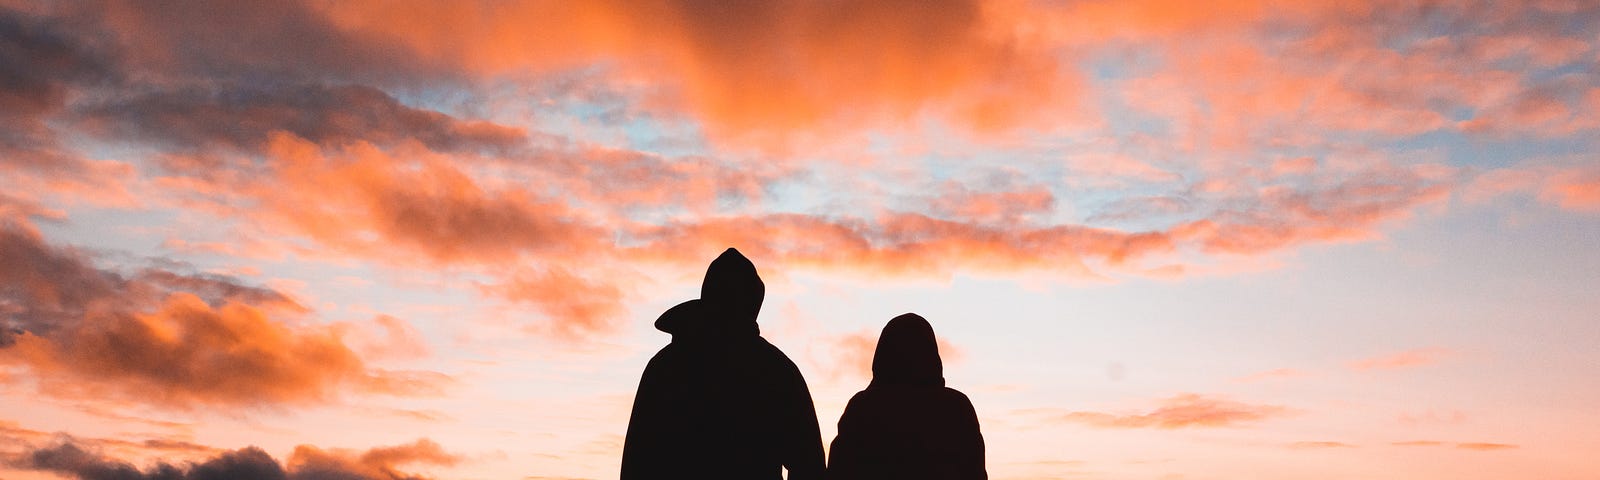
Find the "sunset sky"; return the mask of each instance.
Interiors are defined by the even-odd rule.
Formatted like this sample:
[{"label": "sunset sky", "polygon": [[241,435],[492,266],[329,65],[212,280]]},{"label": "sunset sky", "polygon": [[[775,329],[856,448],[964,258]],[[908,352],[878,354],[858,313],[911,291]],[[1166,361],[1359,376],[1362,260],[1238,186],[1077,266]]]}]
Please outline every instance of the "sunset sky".
[{"label": "sunset sky", "polygon": [[0,480],[140,478],[240,463],[285,470],[291,479],[614,479],[638,374],[670,337],[650,325],[664,309],[696,296],[707,264],[728,246],[745,252],[768,284],[760,331],[800,366],[815,400],[825,443],[851,394],[865,387],[878,329],[901,312],[926,316],[939,336],[948,385],[969,395],[981,419],[991,479],[1600,479],[1600,5],[1589,1],[798,1],[56,1],[0,0]]}]

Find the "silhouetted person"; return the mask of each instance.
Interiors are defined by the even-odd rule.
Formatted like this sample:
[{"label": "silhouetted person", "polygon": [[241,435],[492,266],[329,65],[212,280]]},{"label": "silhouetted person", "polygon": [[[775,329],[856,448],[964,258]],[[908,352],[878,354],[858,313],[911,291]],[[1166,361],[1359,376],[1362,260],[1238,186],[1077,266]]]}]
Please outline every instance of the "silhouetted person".
[{"label": "silhouetted person", "polygon": [[622,480],[655,479],[779,479],[787,467],[790,479],[822,479],[824,458],[813,402],[798,368],[781,352],[761,337],[756,321],[765,290],[753,264],[731,247],[709,265],[699,298],[674,307],[657,319],[656,328],[674,335],[671,342],[653,357],[643,373],[634,403],[624,447],[621,471]]},{"label": "silhouetted person", "polygon": [[974,407],[965,395],[944,385],[942,365],[933,331],[929,323],[919,315],[908,313],[890,320],[879,337],[872,365],[873,378],[869,386],[851,399],[839,421],[838,434],[832,444],[827,472],[829,480],[880,479],[986,479],[984,445]]}]

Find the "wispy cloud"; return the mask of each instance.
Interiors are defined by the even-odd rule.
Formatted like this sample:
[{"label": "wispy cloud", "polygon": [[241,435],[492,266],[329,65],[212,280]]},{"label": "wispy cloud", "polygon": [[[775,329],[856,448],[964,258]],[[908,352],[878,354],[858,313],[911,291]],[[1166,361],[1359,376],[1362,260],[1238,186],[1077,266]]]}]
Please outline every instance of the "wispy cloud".
[{"label": "wispy cloud", "polygon": [[1348,364],[1349,368],[1359,371],[1392,370],[1432,365],[1440,362],[1455,355],[1454,351],[1444,348],[1434,347],[1411,350],[1352,361]]},{"label": "wispy cloud", "polygon": [[1235,379],[1236,382],[1243,383],[1250,383],[1274,380],[1308,377],[1309,373],[1297,369],[1289,368],[1279,368],[1246,375]]},{"label": "wispy cloud", "polygon": [[1106,428],[1154,428],[1163,429],[1231,427],[1287,415],[1292,411],[1284,406],[1247,403],[1190,393],[1185,393],[1159,401],[1158,407],[1143,413],[1111,413],[1091,411],[1075,411],[1052,417],[1053,420]]},{"label": "wispy cloud", "polygon": [[[815,363],[822,366],[825,375],[833,380],[850,379],[871,379],[871,368],[876,351],[878,335],[875,329],[838,335],[827,336],[819,341],[814,343],[807,353]],[[963,350],[939,336],[936,341],[941,361],[946,366],[963,361]]]},{"label": "wispy cloud", "polygon": [[1467,443],[1459,443],[1455,444],[1455,448],[1471,450],[1484,451],[1502,450],[1519,448],[1519,445],[1497,443],[1475,442],[1469,442]]},{"label": "wispy cloud", "polygon": [[1357,448],[1357,445],[1342,442],[1332,441],[1302,441],[1288,444],[1288,448],[1292,449],[1301,450],[1341,449],[1348,448]]},{"label": "wispy cloud", "polygon": [[1390,445],[1409,447],[1453,447],[1458,449],[1480,451],[1489,451],[1513,449],[1519,448],[1518,445],[1511,444],[1480,442],[1448,442],[1428,440],[1415,440],[1411,441],[1394,442]]}]

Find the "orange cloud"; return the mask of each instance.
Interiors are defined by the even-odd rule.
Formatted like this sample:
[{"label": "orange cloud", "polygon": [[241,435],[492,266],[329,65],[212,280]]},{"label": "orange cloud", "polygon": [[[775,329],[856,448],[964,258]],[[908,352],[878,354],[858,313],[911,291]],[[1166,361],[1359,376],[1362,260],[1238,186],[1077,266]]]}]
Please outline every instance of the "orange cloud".
[{"label": "orange cloud", "polygon": [[[8,421],[0,420],[0,440],[4,440],[0,445],[13,446],[19,446],[45,440],[51,437],[50,433],[23,428],[14,422]],[[0,447],[0,457],[13,453],[8,448]]]},{"label": "orange cloud", "polygon": [[1544,201],[1571,210],[1593,212],[1600,212],[1600,169],[1590,169],[1569,171],[1557,175],[1550,180],[1540,193],[1539,198]]},{"label": "orange cloud", "polygon": [[363,391],[395,394],[416,394],[415,385],[404,377],[367,370],[360,359],[331,332],[295,331],[267,319],[266,311],[233,302],[214,309],[192,294],[175,293],[159,311],[140,314],[90,314],[76,330],[48,336],[20,335],[2,358],[31,367],[43,391],[66,396],[87,396],[106,393],[163,406],[188,407],[199,405],[268,405],[325,401],[341,386]]},{"label": "orange cloud", "polygon": [[1162,400],[1159,407],[1146,413],[1120,414],[1086,411],[1074,411],[1055,418],[1056,420],[1103,428],[1149,428],[1174,429],[1196,427],[1227,427],[1286,415],[1290,411],[1283,406],[1250,404],[1186,393]]},{"label": "orange cloud", "polygon": [[[218,211],[250,218],[263,233],[311,239],[320,247],[305,254],[360,258],[400,267],[450,268],[485,273],[493,280],[480,285],[484,294],[532,305],[549,320],[534,328],[570,336],[615,328],[623,296],[630,288],[625,275],[601,276],[631,262],[667,262],[678,266],[703,261],[698,254],[735,245],[766,262],[892,275],[947,275],[960,270],[1008,271],[1045,268],[1063,274],[1094,279],[1100,266],[1140,273],[1139,262],[1195,248],[1206,252],[1256,254],[1308,243],[1371,238],[1382,223],[1407,216],[1413,208],[1438,198],[1446,188],[1424,167],[1369,167],[1342,178],[1317,179],[1310,188],[1263,187],[1258,198],[1228,202],[1236,207],[1163,230],[1136,232],[1045,222],[1055,202],[1052,191],[1035,187],[1013,190],[945,184],[949,191],[918,211],[887,211],[868,217],[805,213],[745,213],[723,216],[693,215],[653,221],[629,214],[634,206],[669,198],[700,198],[681,203],[692,210],[730,196],[754,198],[784,172],[774,171],[719,177],[732,166],[690,161],[683,171],[661,157],[614,150],[557,150],[539,167],[476,161],[440,153],[418,144],[382,145],[360,142],[326,147],[286,132],[277,132],[260,151],[274,162],[248,176],[225,164],[201,166],[199,194],[212,197]],[[478,173],[484,166],[516,173],[517,183]],[[717,180],[683,183],[681,179],[708,176]],[[550,192],[576,193],[563,202]]]},{"label": "orange cloud", "polygon": [[1387,370],[1399,369],[1423,366],[1434,364],[1448,357],[1452,356],[1456,353],[1448,349],[1435,347],[1407,351],[1381,356],[1357,360],[1349,363],[1350,368],[1358,371]]},{"label": "orange cloud", "polygon": [[668,0],[639,2],[594,2],[581,5],[503,5],[468,2],[413,2],[402,6],[383,2],[346,2],[325,7],[328,17],[346,31],[394,39],[429,62],[460,63],[481,72],[547,70],[607,59],[624,75],[661,79],[675,95],[665,101],[679,104],[703,121],[714,137],[744,139],[788,131],[833,131],[866,123],[879,125],[906,120],[925,110],[938,110],[970,129],[1006,128],[1057,105],[1070,105],[1077,81],[1061,69],[1043,46],[1024,42],[984,3],[959,0],[932,2],[855,2],[826,6],[802,1],[768,2],[739,6]]},{"label": "orange cloud", "polygon": [[[1313,2],[1291,6],[1254,0],[1218,2],[1202,10],[1168,0],[1097,3],[977,2],[968,0],[849,2],[824,6],[798,0],[735,6],[664,0],[509,5],[495,2],[286,2],[275,5],[212,4],[159,7],[108,0],[52,10],[89,32],[53,32],[25,43],[42,54],[95,54],[57,57],[112,59],[51,65],[96,67],[43,71],[27,78],[42,78],[24,98],[41,105],[57,105],[67,79],[95,79],[101,71],[131,70],[139,80],[167,87],[127,97],[124,119],[142,118],[157,126],[178,118],[249,119],[319,140],[318,132],[385,124],[440,146],[425,112],[392,107],[374,87],[410,88],[422,82],[471,87],[476,80],[541,78],[587,69],[589,83],[649,84],[628,101],[654,114],[686,114],[715,139],[783,144],[821,141],[866,130],[902,130],[929,116],[964,132],[1051,129],[1071,118],[1087,125],[1096,83],[1084,81],[1081,63],[1100,53],[1153,52],[1159,60],[1128,81],[1129,104],[1158,113],[1174,127],[1184,149],[1262,147],[1321,141],[1329,131],[1408,135],[1449,127],[1460,108],[1486,119],[1546,119],[1585,111],[1572,95],[1523,94],[1523,70],[1546,70],[1580,62],[1593,39],[1567,36],[1504,10],[1445,3],[1424,10],[1404,2]],[[366,113],[390,112],[397,121],[361,114],[307,129],[300,124],[329,117],[281,115],[271,104],[321,112],[328,99],[370,106]],[[1424,14],[1482,27],[1456,35],[1411,35]],[[70,34],[114,40],[115,48],[45,49],[53,35],[90,47]],[[209,130],[207,137],[263,138],[258,132],[228,132],[210,125],[175,125],[179,136]],[[1547,132],[1564,128],[1540,120],[1524,127]],[[301,85],[275,92],[263,85]],[[217,106],[206,91],[229,100]]]},{"label": "orange cloud", "polygon": [[[507,159],[478,163],[434,151],[429,146],[407,141],[387,146],[365,142],[320,145],[289,132],[273,131],[257,152],[273,160],[268,168],[241,175],[254,168],[197,157],[173,157],[173,169],[189,176],[186,189],[211,202],[203,207],[226,215],[253,218],[250,227],[262,230],[261,234],[305,238],[316,242],[318,249],[266,246],[313,256],[363,259],[404,268],[442,268],[477,271],[492,279],[479,284],[480,293],[533,306],[548,319],[532,328],[569,337],[611,330],[623,316],[620,302],[629,285],[621,275],[601,275],[615,268],[612,248],[615,216],[639,205],[660,208],[673,202],[695,211],[731,197],[759,197],[771,172],[756,167],[743,171],[715,162],[690,159],[678,162],[643,153],[606,149],[557,149],[544,152],[548,161],[529,166]],[[480,167],[514,172],[518,180],[503,180],[478,174]],[[224,243],[204,248],[237,254],[241,246]]]},{"label": "orange cloud", "polygon": [[378,447],[359,453],[341,450],[324,450],[308,445],[297,446],[286,464],[292,478],[345,478],[368,479],[395,479],[418,478],[396,470],[398,466],[409,464],[422,464],[448,466],[460,462],[460,457],[446,452],[439,444],[427,439],[420,439],[413,443],[389,447]]},{"label": "orange cloud", "polygon": [[0,226],[0,303],[12,313],[10,323],[0,330],[0,364],[26,367],[43,393],[69,397],[110,397],[172,408],[255,406],[326,401],[341,389],[392,394],[414,394],[435,389],[442,376],[420,372],[387,372],[369,369],[360,357],[342,342],[336,329],[309,326],[292,328],[273,317],[295,318],[307,310],[276,291],[241,285],[223,278],[183,275],[153,268],[131,277],[93,267],[82,253],[48,246],[28,224]]},{"label": "orange cloud", "polygon": [[1518,448],[1518,445],[1494,443],[1472,442],[1468,443],[1460,443],[1456,444],[1456,448],[1469,450],[1486,451],[1512,449]]},{"label": "orange cloud", "polygon": [[349,336],[349,344],[365,358],[373,359],[380,358],[393,358],[408,359],[423,358],[431,355],[431,349],[422,334],[408,322],[388,315],[377,315],[370,324],[356,324],[341,333]]},{"label": "orange cloud", "polygon": [[394,154],[367,143],[325,149],[289,134],[275,134],[265,150],[277,165],[269,174],[243,181],[232,188],[247,194],[254,204],[237,211],[260,218],[270,230],[313,239],[325,249],[324,255],[354,256],[400,267],[455,268],[484,272],[496,281],[480,286],[480,291],[500,298],[533,305],[549,319],[540,328],[570,336],[608,330],[618,322],[624,280],[595,281],[604,266],[588,262],[611,245],[611,235],[597,223],[594,213],[537,193],[532,186],[491,186],[468,174],[465,167],[426,149],[404,148]]},{"label": "orange cloud", "polygon": [[516,273],[499,284],[483,286],[479,288],[489,295],[514,301],[530,303],[554,321],[538,327],[561,338],[576,339],[584,334],[607,331],[615,328],[624,316],[621,304],[622,292],[615,284],[623,282],[606,282],[581,277],[559,268],[551,268],[539,273]]},{"label": "orange cloud", "polygon": [[543,163],[538,174],[569,195],[572,202],[618,211],[637,209],[686,209],[688,213],[707,214],[714,212],[720,203],[730,201],[755,206],[768,195],[767,190],[777,180],[799,174],[795,168],[771,162],[734,162],[697,156],[669,157],[645,152],[587,145],[566,149],[554,149],[539,153]]},{"label": "orange cloud", "polygon": [[598,246],[602,232],[582,222],[579,213],[569,205],[537,196],[527,189],[489,190],[444,157],[421,150],[405,150],[405,161],[366,143],[326,150],[297,137],[280,133],[270,142],[266,152],[276,165],[265,177],[237,186],[261,202],[260,211],[267,219],[318,240],[327,246],[369,257],[391,256],[395,262],[425,265],[455,262],[494,263],[514,260],[520,252],[531,251],[552,254],[572,254]]},{"label": "orange cloud", "polygon": [[1292,449],[1302,450],[1319,449],[1342,448],[1357,448],[1356,445],[1341,442],[1329,441],[1303,441],[1289,444],[1288,447]]},{"label": "orange cloud", "polygon": [[[640,218],[632,209],[653,201],[679,198],[691,213],[730,197],[752,199],[789,173],[780,169],[733,175],[734,166],[714,162],[680,161],[620,150],[556,149],[538,166],[451,156],[414,142],[386,145],[362,142],[323,146],[287,132],[276,132],[259,152],[274,161],[259,169],[223,163],[198,165],[196,193],[215,201],[209,208],[247,218],[261,233],[311,239],[319,248],[298,250],[307,255],[362,259],[405,268],[448,268],[483,273],[491,279],[479,287],[487,295],[532,305],[546,319],[532,328],[568,336],[611,330],[620,317],[622,297],[631,289],[627,275],[609,275],[633,262],[699,263],[699,253],[737,246],[769,263],[892,275],[948,275],[960,270],[1005,271],[1048,268],[1052,272],[1086,278],[1100,277],[1100,267],[1140,274],[1139,262],[1195,249],[1210,253],[1257,254],[1309,243],[1371,238],[1383,223],[1408,216],[1413,208],[1440,198],[1447,187],[1429,167],[1367,166],[1341,176],[1316,179],[1310,186],[1261,186],[1255,198],[1229,199],[1230,208],[1163,230],[1136,232],[1047,222],[1055,201],[1049,188],[946,184],[947,194],[907,211],[882,211],[867,217],[818,213],[746,213]],[[514,182],[481,173],[483,168],[512,173]],[[1167,214],[1203,214],[1204,196],[1190,213],[1175,209]],[[574,193],[560,200],[555,192]]]},{"label": "orange cloud", "polygon": [[1390,445],[1401,446],[1414,446],[1423,447],[1446,446],[1453,446],[1459,449],[1481,451],[1488,451],[1512,449],[1520,448],[1518,445],[1497,443],[1475,442],[1466,442],[1458,443],[1424,440],[1412,441],[1394,442]]},{"label": "orange cloud", "polygon": [[1465,200],[1477,203],[1487,202],[1503,195],[1534,194],[1540,202],[1576,212],[1591,212],[1600,211],[1600,170],[1591,167],[1575,166],[1530,165],[1491,170],[1478,175],[1468,184],[1463,193]]},{"label": "orange cloud", "polygon": [[[444,266],[476,270],[494,267],[496,282],[483,284],[483,293],[532,304],[556,322],[547,324],[554,332],[602,332],[612,327],[626,284],[591,276],[621,261],[667,261],[675,264],[703,261],[694,254],[735,245],[769,262],[900,275],[949,273],[958,270],[1010,270],[1048,267],[1069,275],[1096,277],[1091,262],[1117,267],[1195,245],[1207,251],[1253,254],[1310,242],[1369,238],[1379,222],[1405,216],[1414,205],[1434,199],[1443,188],[1414,169],[1392,169],[1344,180],[1324,180],[1322,188],[1303,192],[1285,188],[1269,189],[1257,208],[1219,213],[1212,218],[1179,225],[1170,231],[1129,232],[1072,225],[1037,224],[1022,219],[1047,208],[1053,196],[1047,191],[1002,192],[988,202],[989,194],[969,191],[948,197],[947,219],[909,212],[886,212],[871,218],[836,217],[822,214],[765,214],[692,218],[655,225],[618,216],[639,192],[666,192],[675,187],[671,176],[629,174],[621,205],[609,205],[611,191],[590,189],[574,203],[598,207],[584,211],[535,193],[536,186],[509,185],[470,174],[470,164],[425,149],[401,146],[388,149],[365,143],[326,148],[282,132],[267,144],[265,153],[278,161],[266,174],[240,178],[229,189],[244,193],[254,211],[236,211],[317,241],[326,250],[401,266]],[[650,164],[661,160],[650,156],[607,155],[598,167],[626,173],[629,158]],[[539,262],[508,270],[503,265],[538,258]],[[572,294],[555,294],[554,282],[573,287]],[[615,180],[600,172],[591,185]],[[609,249],[607,239],[615,239],[622,249]],[[533,185],[546,179],[533,171]],[[605,170],[572,170],[582,175]]]},{"label": "orange cloud", "polygon": [[[40,58],[84,68],[30,69],[16,99],[34,122],[65,116],[64,127],[160,151],[132,173],[155,173],[167,205],[224,217],[241,237],[219,241],[176,239],[169,245],[238,255],[354,259],[390,266],[473,273],[483,294],[527,305],[550,321],[529,328],[569,336],[614,330],[633,284],[619,272],[640,261],[686,265],[731,244],[789,266],[896,275],[949,275],[959,271],[1043,270],[1089,279],[1108,274],[1170,275],[1187,270],[1175,257],[1193,254],[1261,254],[1308,244],[1367,240],[1451,191],[1454,168],[1406,164],[1331,148],[1330,133],[1387,138],[1439,129],[1462,111],[1524,102],[1536,118],[1540,99],[1572,103],[1581,89],[1557,82],[1527,91],[1514,71],[1482,68],[1485,62],[1527,57],[1542,65],[1570,61],[1574,43],[1492,30],[1456,46],[1451,39],[1384,44],[1389,27],[1369,20],[1414,11],[1385,5],[1284,6],[1246,0],[1198,10],[1156,0],[1115,5],[949,2],[861,3],[847,17],[805,1],[730,7],[664,1],[510,5],[469,2],[349,2],[144,8],[118,0],[48,11],[75,21],[5,32]],[[929,196],[886,191],[846,196],[823,208],[784,210],[806,195],[774,198],[791,187],[820,188],[878,165],[852,165],[837,171],[748,158],[660,154],[577,142],[559,135],[468,118],[484,109],[468,100],[451,115],[404,103],[419,83],[476,94],[483,84],[536,84],[578,68],[583,89],[607,92],[607,84],[649,85],[620,94],[628,112],[723,139],[898,129],[929,116],[962,132],[1014,127],[1049,130],[1056,118],[1080,113],[1080,57],[1106,43],[1157,54],[1160,60],[1104,79],[1113,96],[1159,127],[1149,132],[1108,132],[1084,154],[1046,150],[1061,162],[1013,175],[1028,182],[967,182],[911,173],[909,185],[933,185]],[[1594,205],[1591,180],[1580,176],[1551,183],[1540,198],[1573,209]],[[1109,185],[1151,188],[1079,206],[1067,194]],[[1285,42],[1255,42],[1268,24],[1282,27]],[[1140,230],[1101,229],[1100,221],[1139,225]],[[918,204],[880,208],[898,196]],[[101,78],[127,78],[127,84],[100,85]],[[1083,210],[1086,224],[1062,220]],[[1480,15],[1445,4],[1449,14]],[[1528,30],[1510,22],[1493,29]]]},{"label": "orange cloud", "polygon": [[630,237],[659,252],[709,252],[715,245],[737,245],[754,258],[779,260],[788,265],[844,269],[894,275],[946,275],[954,270],[1011,271],[1048,265],[1054,271],[1070,275],[1094,276],[1085,262],[1092,259],[1117,264],[1175,250],[1170,237],[1158,232],[1133,233],[1071,225],[1016,227],[991,226],[939,219],[916,213],[887,213],[871,219],[833,218],[824,215],[776,214],[747,217],[711,218],[692,223],[639,227]]},{"label": "orange cloud", "polygon": [[314,480],[337,479],[360,480],[424,480],[428,477],[402,471],[399,467],[407,465],[455,465],[461,457],[446,452],[436,443],[427,439],[420,439],[412,443],[389,447],[380,447],[361,452],[345,450],[324,450],[308,445],[298,446],[286,462],[281,464],[260,448],[250,447],[222,452],[200,461],[183,464],[161,462],[142,470],[130,463],[107,455],[95,443],[83,444],[70,438],[55,445],[32,449],[4,462],[7,466],[20,469],[50,472],[81,480],[119,479],[136,480],[225,478],[237,480]]}]

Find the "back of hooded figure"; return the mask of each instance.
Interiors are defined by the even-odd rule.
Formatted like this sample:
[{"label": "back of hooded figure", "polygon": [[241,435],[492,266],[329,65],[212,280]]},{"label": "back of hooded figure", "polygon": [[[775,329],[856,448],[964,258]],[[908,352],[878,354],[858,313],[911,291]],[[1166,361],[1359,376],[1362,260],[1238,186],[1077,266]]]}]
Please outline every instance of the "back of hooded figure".
[{"label": "back of hooded figure", "polygon": [[711,263],[702,286],[701,298],[680,304],[662,315],[655,326],[673,335],[672,342],[655,355],[645,369],[635,399],[623,453],[621,476],[622,480],[695,478],[716,479],[779,479],[787,467],[790,479],[821,479],[824,460],[816,417],[810,394],[796,365],[759,335],[756,317],[764,296],[764,287],[751,262],[731,247]]},{"label": "back of hooded figure", "polygon": [[941,362],[932,328],[923,317],[908,313],[890,320],[881,333],[872,365],[873,379],[869,386],[851,399],[839,421],[838,434],[831,446],[827,471],[829,480],[854,479],[986,479],[984,445],[975,411],[970,401],[964,394],[944,386]]}]

